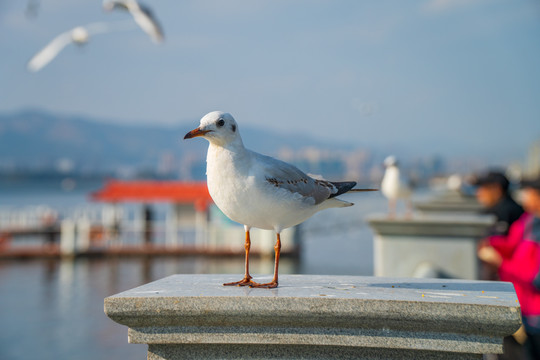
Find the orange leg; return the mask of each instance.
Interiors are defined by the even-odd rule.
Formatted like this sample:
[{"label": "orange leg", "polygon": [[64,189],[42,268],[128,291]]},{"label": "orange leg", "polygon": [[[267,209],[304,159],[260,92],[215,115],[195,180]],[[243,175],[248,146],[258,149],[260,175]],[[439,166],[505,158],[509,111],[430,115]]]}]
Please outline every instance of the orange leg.
[{"label": "orange leg", "polygon": [[407,209],[405,214],[405,218],[410,219],[412,218],[413,212],[413,207],[411,199],[406,199],[406,203]]},{"label": "orange leg", "polygon": [[237,282],[225,283],[222,285],[227,286],[244,286],[253,284],[255,283],[251,280],[252,278],[249,273],[249,253],[251,244],[250,239],[250,234],[248,229],[246,229],[245,236],[245,275],[243,279]]},{"label": "orange leg", "polygon": [[389,199],[389,209],[388,218],[392,218],[391,219],[395,218],[396,214],[397,202],[395,199]]},{"label": "orange leg", "polygon": [[275,263],[273,280],[271,282],[267,283],[260,284],[260,283],[251,282],[249,285],[250,287],[259,288],[276,288],[278,285],[278,271],[280,254],[281,244],[280,235],[281,234],[277,233],[277,239],[276,243],[274,247],[275,251]]}]

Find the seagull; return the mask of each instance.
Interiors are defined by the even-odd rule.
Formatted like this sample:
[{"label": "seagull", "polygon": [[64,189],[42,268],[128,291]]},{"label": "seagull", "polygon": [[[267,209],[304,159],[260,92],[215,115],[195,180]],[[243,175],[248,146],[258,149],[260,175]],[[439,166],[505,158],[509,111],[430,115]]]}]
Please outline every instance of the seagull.
[{"label": "seagull", "polygon": [[64,32],[57,36],[42,49],[31,58],[27,64],[27,68],[29,71],[36,72],[40,70],[50,62],[68,45],[72,43],[79,46],[86,44],[89,40],[91,35],[116,31],[128,30],[133,27],[123,21],[120,22],[108,23],[101,22],[93,23],[83,26],[78,26],[65,32]]},{"label": "seagull", "polygon": [[[229,113],[215,111],[207,114],[201,119],[199,127],[187,133],[183,139],[202,137],[210,142],[207,157],[207,184],[210,195],[220,210],[232,220],[244,225],[245,233],[245,275],[241,281],[222,284],[226,286],[234,285],[261,288],[274,288],[278,286],[278,271],[281,243],[280,234],[282,230],[296,225],[304,221],[319,211],[330,208],[350,207],[354,204],[337,198],[341,194],[354,191],[374,191],[374,189],[353,189],[357,182],[333,182],[312,178],[291,164],[246,149],[243,144],[236,121]],[[274,274],[271,283],[256,283],[249,273],[250,230],[252,227],[273,230],[276,234]]]},{"label": "seagull", "polygon": [[461,193],[462,191],[463,182],[462,177],[458,174],[453,174],[447,178],[447,188],[451,191],[455,193]]},{"label": "seagull", "polygon": [[410,199],[412,191],[411,189],[400,176],[400,172],[396,158],[393,156],[389,156],[383,161],[386,168],[381,185],[381,190],[383,194],[389,201],[389,217],[394,217],[396,212],[396,204],[398,199],[404,199],[407,204],[407,214],[410,215],[412,211],[412,207]]},{"label": "seagull", "polygon": [[135,0],[104,0],[103,7],[106,11],[111,11],[115,9],[119,9],[127,11],[132,15],[134,20],[141,29],[147,34],[148,34],[155,43],[161,43],[164,38],[161,27],[150,9]]}]

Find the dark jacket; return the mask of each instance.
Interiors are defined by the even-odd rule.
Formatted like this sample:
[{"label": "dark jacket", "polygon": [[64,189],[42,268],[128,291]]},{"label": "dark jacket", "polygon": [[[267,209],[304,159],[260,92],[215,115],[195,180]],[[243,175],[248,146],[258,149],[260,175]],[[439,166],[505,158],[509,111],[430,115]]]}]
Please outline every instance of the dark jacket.
[{"label": "dark jacket", "polygon": [[496,216],[497,220],[493,227],[489,230],[489,235],[507,235],[511,224],[517,220],[524,212],[523,208],[513,200],[513,198],[509,195],[505,195],[498,203],[493,206],[489,208],[484,209],[482,212],[486,214],[491,214]]}]

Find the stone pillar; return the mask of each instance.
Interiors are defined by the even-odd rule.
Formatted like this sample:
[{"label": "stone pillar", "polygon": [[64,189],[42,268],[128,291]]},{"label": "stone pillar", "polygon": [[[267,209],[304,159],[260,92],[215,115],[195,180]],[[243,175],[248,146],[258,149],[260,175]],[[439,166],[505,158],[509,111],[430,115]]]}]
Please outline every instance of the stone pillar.
[{"label": "stone pillar", "polygon": [[166,244],[170,246],[178,246],[178,213],[176,205],[172,203],[170,210],[166,214],[166,222],[165,220],[166,228]]},{"label": "stone pillar", "polygon": [[113,320],[128,327],[128,342],[148,344],[148,360],[175,359],[384,359],[482,359],[483,354],[502,353],[502,338],[513,333],[520,327],[520,309],[512,284],[508,283],[461,280],[407,279],[349,276],[328,276],[284,275],[280,277],[280,286],[275,289],[253,289],[246,287],[223,287],[222,283],[237,280],[242,275],[174,275],[105,299],[105,312]]},{"label": "stone pillar", "polygon": [[63,256],[74,256],[76,249],[76,227],[74,221],[69,219],[66,219],[61,222],[60,247],[60,251]]},{"label": "stone pillar", "polygon": [[90,247],[90,240],[91,224],[89,220],[84,218],[78,220],[76,224],[77,234],[77,238],[76,243],[77,253],[82,252],[87,252]]},{"label": "stone pillar", "polygon": [[208,244],[208,214],[207,210],[203,210],[195,209],[195,227],[196,225],[195,234],[195,243],[197,247],[201,248],[205,248]]},{"label": "stone pillar", "polygon": [[479,274],[479,262],[476,255],[477,241],[485,235],[488,228],[493,224],[495,219],[490,216],[471,215],[419,216],[409,219],[390,219],[386,216],[369,216],[368,222],[374,232],[374,276],[436,277],[447,277],[471,279],[477,279]]}]

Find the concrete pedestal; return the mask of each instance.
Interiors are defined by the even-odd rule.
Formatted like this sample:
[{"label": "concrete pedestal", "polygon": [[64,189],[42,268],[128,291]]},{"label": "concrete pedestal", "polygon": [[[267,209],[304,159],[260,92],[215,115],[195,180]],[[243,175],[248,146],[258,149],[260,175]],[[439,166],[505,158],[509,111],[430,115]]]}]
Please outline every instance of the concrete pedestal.
[{"label": "concrete pedestal", "polygon": [[481,359],[483,353],[502,353],[502,338],[516,331],[520,325],[520,312],[513,286],[509,283],[456,280],[409,279],[344,276],[317,276],[285,275],[280,278],[280,286],[276,289],[252,289],[244,287],[223,287],[222,283],[240,279],[241,275],[175,275],[105,299],[105,312],[112,320],[129,327],[129,342],[149,344],[148,359],[430,359]]},{"label": "concrete pedestal", "polygon": [[440,276],[469,279],[478,279],[479,261],[476,254],[478,240],[485,236],[487,230],[495,221],[494,217],[476,215],[416,216],[410,219],[390,219],[385,215],[372,216],[367,220],[374,231],[374,276],[381,276],[436,277]]}]

